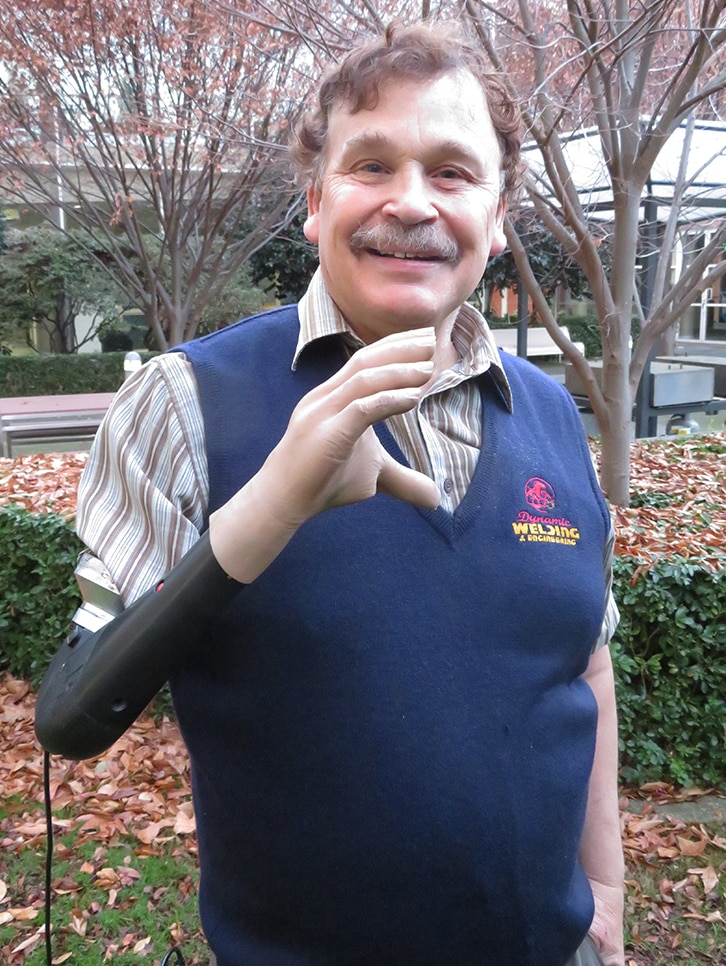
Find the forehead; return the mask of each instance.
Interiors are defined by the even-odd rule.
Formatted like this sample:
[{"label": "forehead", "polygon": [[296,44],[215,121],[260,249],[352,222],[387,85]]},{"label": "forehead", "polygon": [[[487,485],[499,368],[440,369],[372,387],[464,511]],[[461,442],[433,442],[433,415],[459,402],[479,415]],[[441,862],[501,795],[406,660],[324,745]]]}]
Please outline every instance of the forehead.
[{"label": "forehead", "polygon": [[342,154],[370,148],[389,146],[402,150],[432,148],[465,151],[500,166],[501,156],[498,139],[493,126],[482,87],[470,72],[461,72],[421,81],[407,78],[390,80],[381,85],[377,102],[373,108],[353,111],[345,104],[338,104],[330,113],[326,156],[329,161]]}]

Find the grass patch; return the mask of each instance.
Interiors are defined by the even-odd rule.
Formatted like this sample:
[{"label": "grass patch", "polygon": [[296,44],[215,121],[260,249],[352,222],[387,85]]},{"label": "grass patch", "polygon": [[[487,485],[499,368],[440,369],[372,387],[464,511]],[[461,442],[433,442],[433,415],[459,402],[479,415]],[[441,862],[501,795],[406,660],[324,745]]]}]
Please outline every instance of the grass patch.
[{"label": "grass patch", "polygon": [[[52,929],[54,962],[90,966],[111,961],[119,966],[137,966],[141,963],[158,964],[171,946],[181,946],[188,966],[208,964],[209,953],[199,927],[197,900],[198,871],[195,856],[172,835],[170,842],[155,843],[152,851],[131,837],[118,836],[115,843],[106,847],[89,841],[77,844],[77,831],[57,835],[52,878]],[[14,918],[0,926],[0,958],[4,963],[45,966],[44,925],[44,896],[45,862],[44,845],[39,842],[32,847],[4,853],[3,877],[10,890],[1,908]],[[23,818],[35,823],[36,814]],[[68,816],[56,816],[61,824]]]},{"label": "grass patch", "polygon": [[726,930],[722,911],[726,905],[726,891],[723,880],[726,867],[726,852],[724,848],[708,847],[698,859],[683,857],[629,870],[626,904],[626,942],[630,960],[640,966],[658,966],[672,962],[684,966],[691,964],[722,964],[726,962]]}]

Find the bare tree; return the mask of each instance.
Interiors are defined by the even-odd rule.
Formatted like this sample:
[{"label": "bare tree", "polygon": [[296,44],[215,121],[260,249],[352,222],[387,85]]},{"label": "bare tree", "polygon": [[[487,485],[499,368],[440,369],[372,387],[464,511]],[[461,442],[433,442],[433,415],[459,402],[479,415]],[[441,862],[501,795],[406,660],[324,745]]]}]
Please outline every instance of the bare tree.
[{"label": "bare tree", "polygon": [[[726,237],[724,220],[715,226],[710,243],[687,263],[685,270],[674,282],[670,259],[693,171],[688,149],[693,119],[699,112],[712,117],[721,102],[726,81],[726,64],[723,53],[726,30],[723,0],[656,0],[646,4],[617,0],[554,0],[546,5],[520,0],[493,5],[477,0],[466,0],[467,13],[494,65],[503,71],[523,106],[528,131],[538,148],[542,163],[530,175],[526,194],[541,220],[579,264],[588,281],[600,323],[603,351],[602,380],[598,381],[586,361],[563,336],[528,264],[525,247],[510,222],[507,226],[508,242],[538,315],[584,381],[602,434],[602,483],[613,502],[624,505],[629,500],[629,447],[634,396],[653,347],[701,292],[726,271],[726,264],[715,259]],[[611,198],[609,218],[611,265],[606,272],[592,218],[571,170],[567,148],[574,134],[586,127],[593,127]],[[638,258],[644,251],[645,221],[642,216],[652,170],[663,148],[681,125],[685,125],[682,159],[658,247],[649,251],[654,268],[648,288],[638,285]],[[632,317],[638,318],[640,334],[630,356]]]},{"label": "bare tree", "polygon": [[[0,1],[0,149],[1,193],[67,230],[77,226],[87,233],[89,258],[98,250],[111,253],[102,263],[132,303],[141,308],[160,348],[192,338],[202,315],[253,252],[294,214],[297,202],[281,144],[289,120],[299,108],[309,77],[296,69],[297,45],[268,18],[262,6],[247,21],[204,0],[82,0],[72,5],[46,0],[28,4]],[[254,0],[244,9],[256,11]]]}]

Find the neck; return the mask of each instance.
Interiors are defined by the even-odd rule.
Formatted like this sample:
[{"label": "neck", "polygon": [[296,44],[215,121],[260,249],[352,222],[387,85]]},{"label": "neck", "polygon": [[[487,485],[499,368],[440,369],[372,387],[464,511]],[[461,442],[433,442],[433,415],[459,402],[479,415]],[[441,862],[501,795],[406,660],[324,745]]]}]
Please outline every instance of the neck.
[{"label": "neck", "polygon": [[456,349],[452,340],[452,333],[457,314],[455,313],[437,327],[437,336],[434,357],[434,372],[430,383],[433,383],[440,373],[452,367],[459,359]]}]

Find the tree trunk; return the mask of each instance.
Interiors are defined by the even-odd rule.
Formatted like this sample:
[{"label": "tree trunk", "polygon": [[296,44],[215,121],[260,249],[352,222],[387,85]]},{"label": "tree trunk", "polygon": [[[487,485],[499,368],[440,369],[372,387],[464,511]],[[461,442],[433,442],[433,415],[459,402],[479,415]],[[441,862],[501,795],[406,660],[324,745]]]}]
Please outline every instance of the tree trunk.
[{"label": "tree trunk", "polygon": [[601,426],[601,462],[600,479],[602,488],[610,502],[619,506],[628,506],[630,491],[630,445],[633,433],[632,414],[632,399],[629,384],[628,366],[612,357],[608,365],[604,359],[602,387],[606,405],[607,417]]}]

